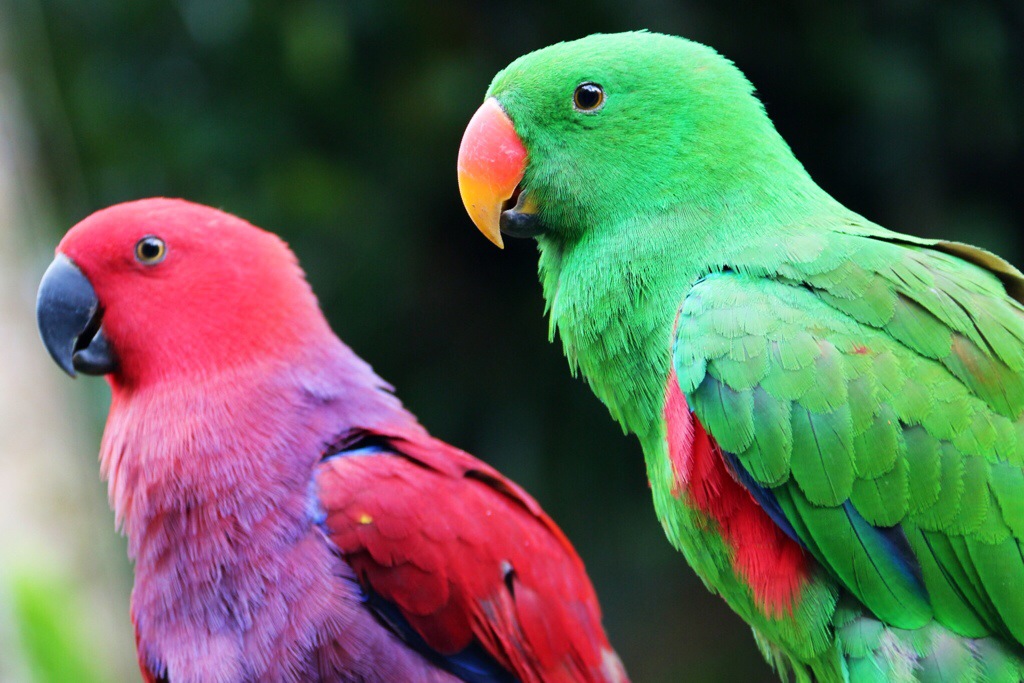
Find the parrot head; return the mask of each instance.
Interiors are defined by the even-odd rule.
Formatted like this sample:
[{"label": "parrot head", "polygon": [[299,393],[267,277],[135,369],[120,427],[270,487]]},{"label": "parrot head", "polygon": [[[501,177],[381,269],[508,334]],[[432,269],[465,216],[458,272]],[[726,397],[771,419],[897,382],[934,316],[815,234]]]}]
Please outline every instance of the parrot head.
[{"label": "parrot head", "polygon": [[56,363],[69,374],[109,375],[116,385],[137,385],[167,377],[195,377],[214,368],[231,368],[256,358],[278,358],[329,328],[293,254],[281,239],[238,218],[215,209],[176,199],[147,199],[112,206],[91,215],[72,228],[57,247],[56,257],[43,276],[37,299],[37,321],[43,342]]},{"label": "parrot head", "polygon": [[493,242],[502,247],[502,234],[558,241],[577,240],[594,229],[682,204],[700,212],[702,204],[713,202],[760,174],[752,161],[765,156],[792,159],[788,148],[775,131],[749,81],[732,63],[710,48],[682,38],[645,32],[591,36],[547,47],[519,58],[495,76],[484,102],[468,124],[459,151],[458,176],[463,203],[477,227]]}]

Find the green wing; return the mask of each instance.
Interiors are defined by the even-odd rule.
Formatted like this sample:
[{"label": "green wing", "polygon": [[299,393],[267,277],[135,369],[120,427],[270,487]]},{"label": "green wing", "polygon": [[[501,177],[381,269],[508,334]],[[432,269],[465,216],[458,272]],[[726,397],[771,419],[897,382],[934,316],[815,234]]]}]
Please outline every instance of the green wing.
[{"label": "green wing", "polygon": [[962,636],[1001,634],[1024,643],[1024,418],[1024,310],[1006,294],[1008,280],[1019,286],[1014,268],[979,250],[952,245],[976,263],[998,263],[994,272],[928,247],[896,243],[894,235],[878,229],[874,234],[801,235],[786,243],[777,265],[769,271],[738,268],[711,274],[692,287],[680,309],[672,362],[691,409],[728,456],[742,480],[771,515],[880,619],[900,628],[917,628],[934,617]]}]

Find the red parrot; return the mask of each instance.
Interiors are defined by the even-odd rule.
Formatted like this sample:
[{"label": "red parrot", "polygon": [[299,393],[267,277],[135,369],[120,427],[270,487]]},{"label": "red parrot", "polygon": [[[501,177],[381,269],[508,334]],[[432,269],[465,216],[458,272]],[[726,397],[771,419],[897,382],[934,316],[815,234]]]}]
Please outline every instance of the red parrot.
[{"label": "red parrot", "polygon": [[145,681],[447,681],[489,682],[626,681],[626,675],[603,630],[598,602],[579,557],[561,531],[526,492],[474,457],[430,436],[379,377],[332,333],[294,256],[281,239],[229,214],[181,200],[149,199],[114,206],[89,216],[67,233],[41,283],[36,307],[41,336],[52,357],[66,372],[105,375],[113,393],[100,453],[101,471],[136,570],[131,610],[140,664]]}]

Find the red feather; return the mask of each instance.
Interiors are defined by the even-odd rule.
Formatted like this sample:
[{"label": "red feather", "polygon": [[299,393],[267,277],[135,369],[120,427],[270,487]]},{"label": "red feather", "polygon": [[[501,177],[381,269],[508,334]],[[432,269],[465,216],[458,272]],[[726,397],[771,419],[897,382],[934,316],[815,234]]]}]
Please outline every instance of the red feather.
[{"label": "red feather", "polygon": [[750,587],[757,603],[768,616],[777,617],[791,612],[809,573],[807,557],[802,548],[779,528],[745,488],[732,476],[727,468],[720,448],[689,409],[673,370],[668,381],[664,406],[669,454],[675,478],[674,494],[678,496],[685,493],[692,505],[716,522],[722,537],[730,550],[734,570]]},{"label": "red feather", "polygon": [[320,466],[317,479],[329,535],[365,585],[396,606],[429,646],[443,654],[455,654],[475,641],[523,682],[622,681],[628,680],[602,629],[600,608],[582,563],[562,532],[530,496],[490,467],[462,451],[422,433],[371,434],[387,442],[395,454],[358,455],[328,459]]}]

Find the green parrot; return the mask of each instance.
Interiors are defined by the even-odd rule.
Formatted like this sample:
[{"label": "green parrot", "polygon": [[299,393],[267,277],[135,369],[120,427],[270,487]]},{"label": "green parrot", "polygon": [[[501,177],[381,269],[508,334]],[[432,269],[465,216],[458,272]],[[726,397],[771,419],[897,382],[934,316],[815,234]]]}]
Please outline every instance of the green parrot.
[{"label": "green parrot", "polygon": [[566,356],[621,425],[641,441],[658,517],[668,537],[706,584],[749,624],[764,655],[783,676],[802,681],[1021,681],[1024,673],[1024,278],[1012,265],[978,247],[893,233],[844,207],[814,182],[775,129],[744,74],[712,49],[681,38],[639,32],[589,37],[548,47],[518,59],[496,76],[464,135],[459,157],[459,183],[466,209],[480,230],[501,247],[502,234],[535,238],[551,336],[560,335]]}]

